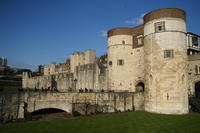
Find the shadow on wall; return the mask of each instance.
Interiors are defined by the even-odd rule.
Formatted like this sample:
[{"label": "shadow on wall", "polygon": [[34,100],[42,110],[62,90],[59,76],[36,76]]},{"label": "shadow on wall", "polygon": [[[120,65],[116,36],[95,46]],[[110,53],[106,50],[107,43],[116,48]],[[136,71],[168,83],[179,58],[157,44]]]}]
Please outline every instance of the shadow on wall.
[{"label": "shadow on wall", "polygon": [[57,113],[66,112],[66,111],[60,109],[52,108],[43,108],[45,109],[40,109],[35,111],[30,114],[32,115],[36,115],[49,114]]}]

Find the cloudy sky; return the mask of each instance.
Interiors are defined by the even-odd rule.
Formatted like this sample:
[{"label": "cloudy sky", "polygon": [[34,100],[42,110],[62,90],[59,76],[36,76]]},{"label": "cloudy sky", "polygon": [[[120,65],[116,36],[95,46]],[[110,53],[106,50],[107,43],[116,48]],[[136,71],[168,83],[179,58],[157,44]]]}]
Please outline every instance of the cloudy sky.
[{"label": "cloudy sky", "polygon": [[98,57],[106,52],[106,34],[107,30],[117,27],[133,27],[142,23],[142,18],[145,13],[160,8],[183,8],[187,13],[187,31],[193,32],[200,35],[200,19],[199,15],[200,11],[200,0],[0,0],[0,57],[7,57],[9,65],[16,67],[27,68],[34,68],[34,66],[41,64],[48,64],[52,62],[63,62],[75,51],[84,51],[87,49],[96,49]]}]

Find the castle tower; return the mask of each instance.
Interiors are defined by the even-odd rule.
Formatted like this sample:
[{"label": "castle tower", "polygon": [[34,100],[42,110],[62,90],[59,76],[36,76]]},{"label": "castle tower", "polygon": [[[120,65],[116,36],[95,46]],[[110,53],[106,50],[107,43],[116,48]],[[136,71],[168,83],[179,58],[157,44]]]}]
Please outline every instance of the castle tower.
[{"label": "castle tower", "polygon": [[96,51],[94,50],[88,49],[90,50],[86,50],[85,53],[85,64],[90,64],[95,62],[96,56]]},{"label": "castle tower", "polygon": [[27,88],[28,86],[28,81],[30,77],[31,79],[31,73],[29,72],[23,72],[22,75],[22,88]]},{"label": "castle tower", "polygon": [[85,57],[84,53],[80,52],[75,52],[71,55],[70,60],[70,67],[72,74],[75,70],[76,66],[79,66],[84,64],[85,62]]},{"label": "castle tower", "polygon": [[153,11],[149,13],[144,16],[144,55],[145,77],[145,110],[151,112],[161,113],[168,114],[183,114],[188,112],[187,82],[187,62],[186,39],[186,19],[185,12],[180,9],[168,8],[166,9],[161,9]]},{"label": "castle tower", "polygon": [[135,87],[138,82],[143,80],[143,41],[141,40],[143,37],[143,26],[137,26],[139,27],[131,28],[120,28],[112,29],[108,31],[108,48],[107,46],[108,52],[108,89],[112,90],[127,91],[132,91],[130,92],[136,91]]}]

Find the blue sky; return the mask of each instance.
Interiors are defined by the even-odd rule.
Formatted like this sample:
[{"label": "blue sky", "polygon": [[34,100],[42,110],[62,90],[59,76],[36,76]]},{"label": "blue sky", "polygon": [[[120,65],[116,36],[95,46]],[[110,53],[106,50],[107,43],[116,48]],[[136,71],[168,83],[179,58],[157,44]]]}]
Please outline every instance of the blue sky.
[{"label": "blue sky", "polygon": [[41,64],[48,64],[52,62],[59,62],[61,63],[75,51],[84,51],[87,49],[96,49],[98,57],[106,52],[106,45],[107,45],[105,33],[109,29],[117,27],[133,27],[141,23],[141,16],[149,11],[161,8],[183,8],[187,13],[187,31],[193,32],[200,35],[200,19],[199,15],[200,11],[200,0],[123,0],[0,0],[0,56],[8,58],[9,65],[16,67],[34,68],[34,66]]}]

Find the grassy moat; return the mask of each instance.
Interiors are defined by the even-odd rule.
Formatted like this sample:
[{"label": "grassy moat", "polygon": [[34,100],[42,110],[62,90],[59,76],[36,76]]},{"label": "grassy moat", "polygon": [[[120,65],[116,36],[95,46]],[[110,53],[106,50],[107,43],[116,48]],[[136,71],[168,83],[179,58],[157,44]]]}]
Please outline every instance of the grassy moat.
[{"label": "grassy moat", "polygon": [[18,89],[22,88],[22,79],[20,77],[12,76],[2,76],[1,74],[0,79],[0,92],[17,92],[18,90]]},{"label": "grassy moat", "polygon": [[126,112],[128,113],[113,114],[109,115],[105,115],[93,117],[87,117],[67,119],[62,120],[40,121],[35,122],[17,123],[12,124],[0,125],[0,132],[3,133],[14,133],[12,132],[19,133],[200,133],[200,114],[178,115],[167,115],[155,114],[144,112]]}]

